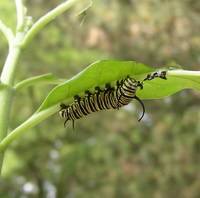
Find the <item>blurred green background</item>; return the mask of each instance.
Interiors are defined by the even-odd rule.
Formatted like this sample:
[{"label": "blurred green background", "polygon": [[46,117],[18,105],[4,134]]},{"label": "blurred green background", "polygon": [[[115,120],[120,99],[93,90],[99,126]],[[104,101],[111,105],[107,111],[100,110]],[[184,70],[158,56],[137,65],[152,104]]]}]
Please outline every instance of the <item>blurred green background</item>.
[{"label": "blurred green background", "polygon": [[[143,100],[147,111],[142,121],[137,122],[142,112],[141,106],[135,100],[128,106],[121,109],[98,112],[83,118],[75,122],[75,130],[72,130],[71,122],[67,123],[66,129],[63,125],[64,119],[55,114],[30,130],[11,144],[6,153],[1,184],[0,197],[9,198],[99,198],[147,198],[200,198],[200,113],[199,106],[200,94],[192,90],[183,90],[167,98],[155,100]],[[16,83],[26,78],[51,72],[58,78],[69,78],[78,73],[88,65],[97,60],[104,59],[131,60],[141,62],[156,69],[165,65],[179,64],[186,70],[200,70],[200,1],[194,0],[161,0],[108,0],[95,0],[92,7],[84,18],[76,15],[85,6],[80,3],[54,20],[41,31],[24,52],[21,59]],[[36,111],[48,93],[54,86],[45,86],[27,88],[16,94],[12,107],[10,126],[10,131],[20,124]],[[32,15],[34,21],[63,1],[26,0],[25,4],[28,9],[28,15]],[[14,29],[16,20],[14,1],[0,0],[0,18]],[[4,36],[0,32],[0,65],[3,66],[8,50]]]}]

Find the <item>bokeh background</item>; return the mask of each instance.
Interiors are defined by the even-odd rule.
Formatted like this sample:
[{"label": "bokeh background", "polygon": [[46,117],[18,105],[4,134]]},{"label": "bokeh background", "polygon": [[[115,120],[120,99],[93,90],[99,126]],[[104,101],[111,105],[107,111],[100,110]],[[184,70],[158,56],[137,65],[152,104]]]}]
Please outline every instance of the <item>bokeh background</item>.
[{"label": "bokeh background", "polygon": [[[143,100],[147,111],[143,120],[138,123],[137,121],[141,114],[141,106],[134,100],[130,105],[119,110],[102,111],[83,118],[75,122],[75,130],[73,130],[70,121],[64,129],[63,124],[64,120],[55,114],[27,132],[11,144],[6,153],[1,182],[0,197],[5,198],[95,198],[133,198],[178,198],[200,198],[200,112],[199,108],[200,94],[192,90],[183,90],[169,97],[155,100]],[[23,54],[21,59],[16,81],[17,82],[30,77],[51,72],[58,78],[70,78],[95,61],[103,59],[131,60],[141,62],[154,68],[178,64],[184,69],[191,70],[200,70],[200,1],[194,0],[108,0],[95,0],[85,17],[76,15],[85,5],[80,3],[58,17],[44,28],[33,40]],[[54,86],[43,85],[27,88],[16,94],[12,107],[10,126],[10,131],[20,124],[36,111],[48,93]],[[28,15],[32,15],[34,21],[63,1],[43,0],[28,0],[24,2],[28,9]],[[8,25],[15,28],[16,18],[14,1],[0,0],[0,18]],[[0,65],[3,66],[8,50],[4,36],[0,32]]]}]

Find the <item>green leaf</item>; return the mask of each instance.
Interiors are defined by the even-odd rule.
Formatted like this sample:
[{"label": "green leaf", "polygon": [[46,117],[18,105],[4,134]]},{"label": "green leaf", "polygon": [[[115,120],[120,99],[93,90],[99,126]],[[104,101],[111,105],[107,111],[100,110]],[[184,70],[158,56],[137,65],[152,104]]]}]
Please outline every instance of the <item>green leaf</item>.
[{"label": "green leaf", "polygon": [[67,99],[71,98],[75,95],[82,93],[86,90],[94,90],[94,87],[99,86],[103,86],[107,83],[111,83],[123,78],[127,77],[129,75],[136,79],[141,79],[143,80],[146,75],[143,75],[156,71],[149,67],[148,67],[143,64],[130,61],[105,60],[101,60],[94,63],[89,66],[84,70],[69,80],[53,89],[49,94],[41,106],[38,111],[39,112],[49,107],[67,100]]}]

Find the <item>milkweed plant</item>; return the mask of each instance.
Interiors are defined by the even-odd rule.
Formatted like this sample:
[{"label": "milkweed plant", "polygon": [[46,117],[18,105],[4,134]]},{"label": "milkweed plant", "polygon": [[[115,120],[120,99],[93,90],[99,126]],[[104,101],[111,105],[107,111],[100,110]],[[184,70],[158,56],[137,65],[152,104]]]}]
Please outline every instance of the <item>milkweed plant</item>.
[{"label": "milkweed plant", "polygon": [[[2,169],[4,153],[6,149],[14,140],[34,126],[51,115],[58,112],[60,109],[60,103],[65,102],[63,103],[67,104],[73,101],[73,96],[98,86],[102,86],[109,82],[111,83],[129,76],[142,81],[150,73],[155,72],[154,69],[143,64],[131,61],[103,60],[96,61],[75,76],[68,80],[59,79],[50,74],[32,77],[15,84],[15,79],[17,72],[20,68],[19,64],[19,60],[23,55],[23,50],[26,49],[31,41],[44,26],[61,14],[76,4],[84,0],[68,0],[58,6],[43,16],[33,24],[32,17],[26,15],[26,9],[21,0],[15,0],[17,19],[16,29],[15,33],[0,20],[0,29],[6,38],[9,46],[8,54],[3,67],[0,80],[0,102],[1,106],[0,111],[0,170]],[[152,99],[166,97],[182,89],[190,88],[200,92],[200,71],[192,71],[177,69],[172,67],[167,69],[166,80],[158,78],[151,81],[145,81],[145,88],[137,91],[137,97],[141,98]],[[11,105],[16,93],[25,87],[37,85],[38,84],[53,84],[57,85],[47,96],[45,100],[41,102],[41,106],[25,121],[14,129],[8,132]],[[82,12],[85,12],[87,8],[91,6],[91,2],[88,2],[88,7]]]}]

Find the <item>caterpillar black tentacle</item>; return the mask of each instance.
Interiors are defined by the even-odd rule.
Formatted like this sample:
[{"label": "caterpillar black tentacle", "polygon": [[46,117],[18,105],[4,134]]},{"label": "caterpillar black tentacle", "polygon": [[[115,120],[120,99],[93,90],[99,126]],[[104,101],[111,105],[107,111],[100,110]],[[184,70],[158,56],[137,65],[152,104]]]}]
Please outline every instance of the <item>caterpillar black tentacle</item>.
[{"label": "caterpillar black tentacle", "polygon": [[141,121],[145,114],[145,107],[143,103],[140,98],[139,99],[136,95],[135,98],[141,105],[143,110],[143,111],[141,116],[138,121],[138,122]]}]

